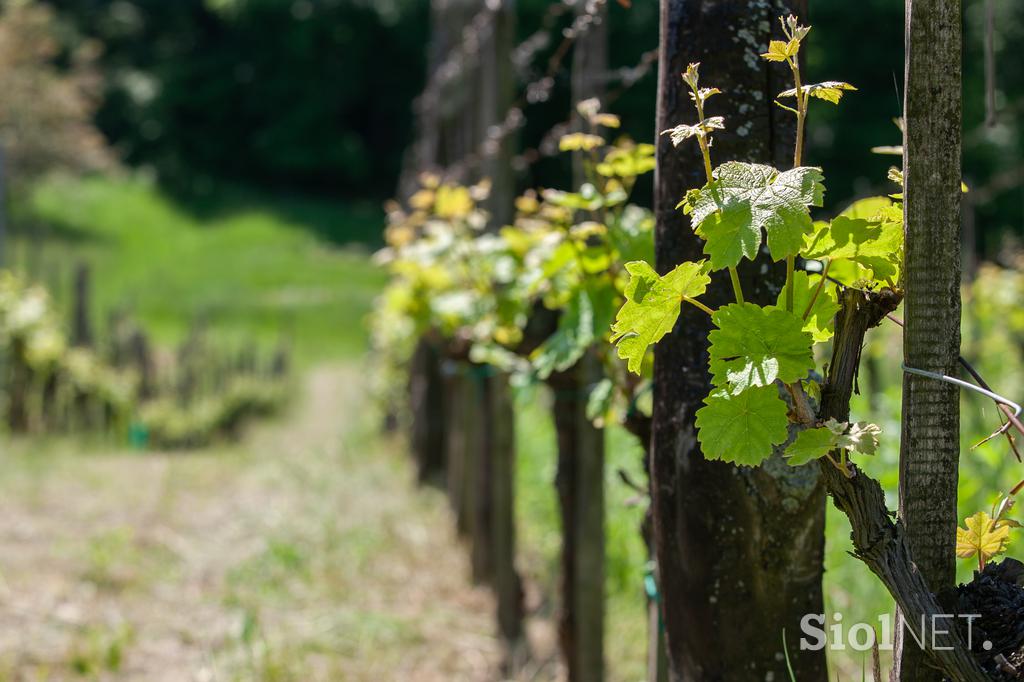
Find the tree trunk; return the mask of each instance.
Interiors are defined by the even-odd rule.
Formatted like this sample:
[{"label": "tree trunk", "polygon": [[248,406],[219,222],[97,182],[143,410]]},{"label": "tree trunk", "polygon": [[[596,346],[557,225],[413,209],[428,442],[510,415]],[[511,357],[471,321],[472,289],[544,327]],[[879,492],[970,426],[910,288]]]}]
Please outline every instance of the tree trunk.
[{"label": "tree trunk", "polygon": [[604,430],[593,426],[586,416],[587,389],[601,377],[601,367],[597,358],[588,352],[572,369],[552,375],[549,380],[554,396],[553,408],[558,445],[558,460],[556,480],[562,527],[561,579],[562,583],[559,619],[559,639],[569,682],[597,682],[603,679],[604,581]]},{"label": "tree trunk", "polygon": [[[956,375],[960,341],[961,59],[961,8],[959,0],[906,0],[905,138],[904,142],[905,296],[904,359],[908,367],[949,375]],[[903,409],[900,463],[900,514],[915,563],[933,593],[954,586],[959,446],[959,391],[955,386],[930,378],[905,373],[903,384]],[[897,625],[899,647],[895,668],[902,682],[933,682],[943,676],[927,664],[925,652]]]},{"label": "tree trunk", "polygon": [[[653,436],[651,454],[655,539],[671,674],[673,680],[789,680],[781,649],[782,631],[789,633],[789,654],[799,681],[826,681],[825,652],[799,651],[794,645],[803,614],[823,612],[821,585],[824,538],[824,490],[816,467],[789,468],[777,454],[762,467],[751,469],[705,460],[696,441],[694,417],[709,389],[707,348],[708,316],[684,306],[678,326],[655,349]],[[710,100],[710,115],[725,114],[729,130],[716,135],[712,152],[715,165],[728,160],[760,161],[787,168],[793,153],[793,118],[772,104],[776,94],[789,87],[787,73],[760,60],[781,14],[805,15],[805,4],[797,0],[770,3],[681,0],[662,0],[657,131],[696,120],[692,104],[680,76],[689,62],[702,62],[702,85],[721,88],[725,94]],[[658,138],[655,196],[657,269],[663,274],[682,261],[701,259],[702,244],[676,205],[687,189],[704,185],[705,180],[696,145],[675,149],[666,137]],[[740,267],[746,298],[761,303],[775,301],[785,275],[762,256],[762,263]],[[709,291],[710,305],[733,302],[727,278],[716,276]]]},{"label": "tree trunk", "polygon": [[[562,525],[561,571],[561,599],[559,617],[559,642],[569,682],[598,682],[604,678],[603,642],[605,606],[604,591],[605,560],[604,537],[604,430],[594,426],[586,415],[587,395],[590,387],[604,376],[599,360],[592,352],[587,352],[574,367],[550,377],[549,382],[554,394],[553,410],[558,444],[556,484]],[[573,105],[602,93],[602,80],[607,70],[606,4],[599,3],[585,31],[581,31],[574,45],[571,81]],[[580,154],[575,154],[573,160],[573,184],[577,189],[585,180]],[[579,3],[576,15],[588,14],[587,3]],[[579,130],[583,126],[574,113],[574,127]]]}]

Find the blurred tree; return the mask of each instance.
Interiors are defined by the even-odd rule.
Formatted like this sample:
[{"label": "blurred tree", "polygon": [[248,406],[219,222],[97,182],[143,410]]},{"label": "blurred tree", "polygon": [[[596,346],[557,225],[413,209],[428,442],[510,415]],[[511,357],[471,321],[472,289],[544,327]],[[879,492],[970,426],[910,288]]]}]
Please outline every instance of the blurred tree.
[{"label": "blurred tree", "polygon": [[19,184],[30,181],[47,172],[58,169],[91,170],[109,167],[113,161],[103,138],[91,122],[97,104],[98,80],[94,65],[99,50],[95,42],[82,42],[67,57],[64,69],[54,61],[60,51],[59,26],[52,8],[27,0],[5,3],[0,14],[0,90],[4,95],[0,100],[0,149],[4,156],[5,181]]},{"label": "blurred tree", "polygon": [[97,123],[132,163],[153,165],[164,179],[183,189],[200,190],[216,178],[350,195],[388,194],[380,179],[396,177],[409,131],[409,102],[422,86],[422,61],[427,27],[425,3],[403,0],[380,2],[346,0],[51,0],[83,37],[101,40],[106,47],[102,60],[105,73],[106,98]]}]

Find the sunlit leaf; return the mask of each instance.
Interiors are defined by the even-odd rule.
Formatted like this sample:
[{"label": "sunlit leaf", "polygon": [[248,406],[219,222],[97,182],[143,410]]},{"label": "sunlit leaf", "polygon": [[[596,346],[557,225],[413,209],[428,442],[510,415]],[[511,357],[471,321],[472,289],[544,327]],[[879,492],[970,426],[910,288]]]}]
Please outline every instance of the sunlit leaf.
[{"label": "sunlit leaf", "polygon": [[706,261],[682,263],[664,277],[659,276],[648,263],[641,261],[626,263],[625,268],[631,276],[624,293],[626,301],[618,313],[612,328],[612,341],[617,342],[618,357],[628,360],[628,370],[639,373],[646,350],[672,330],[678,318],[683,297],[695,298],[703,294],[710,280]]},{"label": "sunlit leaf", "polygon": [[848,423],[829,419],[821,426],[808,429],[800,432],[795,440],[787,448],[785,454],[790,465],[797,466],[821,457],[834,450],[847,450],[863,455],[874,455],[879,443],[878,438],[881,430],[877,425],[865,422]]},{"label": "sunlit leaf", "polygon": [[860,218],[838,216],[817,232],[805,239],[806,243],[802,253],[805,257],[814,259],[823,258],[834,260],[844,259],[853,261],[870,270],[876,280],[882,281],[898,279],[902,263],[903,245],[903,234],[902,223],[873,221]]},{"label": "sunlit leaf", "polygon": [[[834,318],[839,308],[834,288],[826,283],[818,290],[821,279],[820,275],[809,274],[804,271],[797,271],[794,275],[793,313],[804,319],[803,330],[810,333],[815,342],[827,341],[833,336]],[[784,309],[786,297],[785,289],[778,296],[777,306]],[[813,297],[814,303],[810,305]]]},{"label": "sunlit leaf", "polygon": [[789,383],[803,379],[814,366],[811,335],[803,330],[803,322],[797,315],[775,307],[763,307],[750,303],[724,305],[711,317],[717,328],[709,334],[710,368],[714,385],[719,388],[726,388],[735,394],[752,386],[766,386],[777,380]]},{"label": "sunlit leaf", "polygon": [[596,135],[579,132],[565,135],[560,138],[559,143],[559,147],[560,151],[590,151],[602,146],[607,142],[601,137]]},{"label": "sunlit leaf", "polygon": [[814,427],[800,432],[792,443],[787,447],[785,453],[788,463],[793,466],[802,465],[824,456],[833,449],[834,434],[826,427]]},{"label": "sunlit leaf", "polygon": [[981,563],[1005,551],[1009,538],[1010,529],[1007,525],[997,523],[986,512],[979,512],[965,520],[965,528],[957,528],[956,555],[961,558],[970,558],[979,554]]},{"label": "sunlit leaf", "polygon": [[705,136],[712,131],[724,129],[724,117],[720,116],[714,116],[705,119],[695,124],[691,125],[682,124],[661,132],[662,135],[669,134],[674,146],[678,146],[687,139],[696,136]]},{"label": "sunlit leaf", "polygon": [[758,465],[771,455],[774,446],[783,443],[787,439],[788,407],[778,394],[778,389],[773,385],[751,388],[736,395],[731,395],[724,391],[715,392],[705,400],[705,406],[696,412],[696,422],[699,443],[706,458],[750,466]]},{"label": "sunlit leaf", "polygon": [[800,167],[781,173],[770,166],[729,161],[715,170],[715,179],[696,194],[688,194],[687,202],[691,208],[693,226],[707,241],[703,251],[711,257],[713,269],[736,266],[742,256],[752,257],[761,243],[761,230],[766,230],[768,247],[774,260],[779,260],[798,253],[803,245],[804,235],[813,230],[808,207],[821,205],[824,192],[820,168]]},{"label": "sunlit leaf", "polygon": [[797,54],[799,49],[799,40],[790,41],[772,40],[766,53],[760,55],[768,61],[783,62]]},{"label": "sunlit leaf", "polygon": [[[838,104],[842,97],[845,91],[855,91],[858,89],[848,83],[836,81],[828,81],[819,83],[803,85],[800,90],[806,95],[824,100],[834,104]],[[780,92],[779,97],[795,97],[796,93],[796,88]]]}]

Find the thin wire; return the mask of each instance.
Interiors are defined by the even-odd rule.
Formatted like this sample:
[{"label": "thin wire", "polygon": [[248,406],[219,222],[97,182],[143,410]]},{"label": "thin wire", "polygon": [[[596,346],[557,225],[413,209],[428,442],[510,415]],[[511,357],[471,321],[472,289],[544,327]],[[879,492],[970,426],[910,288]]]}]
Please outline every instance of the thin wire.
[{"label": "thin wire", "polygon": [[986,396],[998,403],[1006,405],[1013,408],[1015,418],[1020,416],[1022,410],[1021,406],[1005,397],[986,389],[957,378],[946,375],[910,367],[903,363],[901,367],[903,371],[909,373],[953,384],[976,392]]},{"label": "thin wire", "polygon": [[[524,126],[526,121],[523,109],[528,105],[547,101],[556,84],[555,78],[565,57],[569,54],[569,48],[582,37],[588,34],[598,22],[597,16],[600,9],[608,0],[593,0],[584,6],[584,11],[575,18],[571,25],[562,31],[563,39],[548,61],[547,68],[542,76],[527,84],[522,95],[509,107],[501,121],[489,127],[485,139],[471,152],[445,170],[445,177],[462,180],[465,173],[486,158],[491,158],[497,154],[503,141],[510,135]],[[516,170],[523,170],[525,166],[520,162],[521,154],[511,161]],[[562,124],[558,124],[552,130],[558,129]]]}]

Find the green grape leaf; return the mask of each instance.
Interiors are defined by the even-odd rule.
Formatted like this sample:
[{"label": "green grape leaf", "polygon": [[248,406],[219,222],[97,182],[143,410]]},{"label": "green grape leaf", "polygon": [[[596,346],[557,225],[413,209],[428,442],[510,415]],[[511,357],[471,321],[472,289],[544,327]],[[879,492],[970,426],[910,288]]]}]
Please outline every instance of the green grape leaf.
[{"label": "green grape leaf", "polygon": [[705,400],[705,406],[696,412],[696,422],[699,443],[706,458],[750,466],[758,465],[771,455],[774,446],[786,442],[788,429],[787,406],[779,395],[776,386],[754,387],[735,395],[722,391],[715,392]]},{"label": "green grape leaf", "polygon": [[819,383],[813,379],[801,380],[801,384],[804,390],[814,403],[819,404],[821,400],[821,387]]},{"label": "green grape leaf", "polygon": [[824,456],[834,448],[834,434],[826,427],[815,427],[800,432],[794,441],[786,448],[785,455],[789,464],[793,466],[799,466]]},{"label": "green grape leaf", "polygon": [[718,328],[709,333],[710,368],[714,385],[719,388],[727,388],[734,393],[742,392],[753,386],[770,386],[776,379],[789,383],[805,378],[814,365],[811,334],[803,331],[804,323],[799,316],[774,306],[762,307],[752,303],[726,305],[717,311],[711,318]]},{"label": "green grape leaf", "polygon": [[703,251],[709,255],[712,268],[717,270],[736,266],[743,257],[754,260],[761,243],[761,230],[753,224],[750,205],[743,203],[728,203],[723,206],[721,211],[709,215],[701,224],[700,233],[707,241]]},{"label": "green grape leaf", "polygon": [[614,311],[615,291],[610,285],[582,287],[570,297],[560,316],[556,331],[534,350],[530,359],[539,378],[545,379],[556,371],[564,371],[576,363],[590,345],[608,329]]},{"label": "green grape leaf", "polygon": [[608,227],[608,241],[617,253],[617,262],[627,262],[639,260],[653,260],[654,250],[653,245],[654,219],[651,211],[629,203],[624,209],[618,219],[611,222]]},{"label": "green grape leaf", "polygon": [[[811,275],[804,271],[796,271],[794,275],[794,303],[793,312],[804,319],[803,331],[810,333],[815,342],[825,342],[834,335],[834,318],[840,307],[838,303],[834,288],[826,284],[822,286],[809,310],[808,308],[820,282],[820,275]],[[777,307],[784,309],[786,296],[785,289],[778,296]]]},{"label": "green grape leaf", "polygon": [[614,396],[614,382],[609,378],[605,377],[592,388],[588,395],[586,409],[586,417],[592,422],[603,422],[604,418],[612,407]]},{"label": "green grape leaf", "polygon": [[839,213],[840,215],[855,219],[860,218],[871,220],[877,219],[879,215],[892,207],[894,203],[888,196],[873,196],[856,200]]},{"label": "green grape leaf", "polygon": [[[845,91],[855,91],[858,89],[848,83],[836,81],[827,81],[820,83],[803,85],[801,89],[804,94],[824,100],[834,104],[838,104],[842,97]],[[796,93],[796,88],[784,91],[778,95],[781,97],[795,97]]]},{"label": "green grape leaf", "polygon": [[850,423],[829,419],[822,426],[808,429],[799,433],[793,443],[788,446],[785,452],[789,465],[798,466],[819,458],[834,450],[843,449],[865,455],[874,455],[877,450],[881,429],[877,425],[865,422]]},{"label": "green grape leaf", "polygon": [[649,264],[643,261],[635,261],[624,264],[631,277],[625,289],[625,302],[619,311],[612,327],[612,342],[617,341],[618,357],[628,360],[628,370],[639,374],[646,349],[672,330],[678,317],[683,297],[694,298],[704,293],[710,280],[706,261],[682,263],[664,277],[660,277]]},{"label": "green grape leaf", "polygon": [[752,257],[760,246],[762,229],[766,231],[769,250],[775,261],[797,254],[804,244],[804,236],[813,230],[808,207],[821,205],[824,192],[823,177],[819,168],[801,167],[781,172],[767,165],[727,162],[714,171],[715,178],[696,194],[687,194],[694,229],[707,240],[704,251],[711,259],[713,269],[736,266],[742,256]]},{"label": "green grape leaf", "polygon": [[902,262],[903,242],[902,224],[894,222],[882,222],[840,215],[813,234],[805,238],[804,257],[815,259],[850,260],[871,271],[874,279],[884,281],[898,279]]}]

